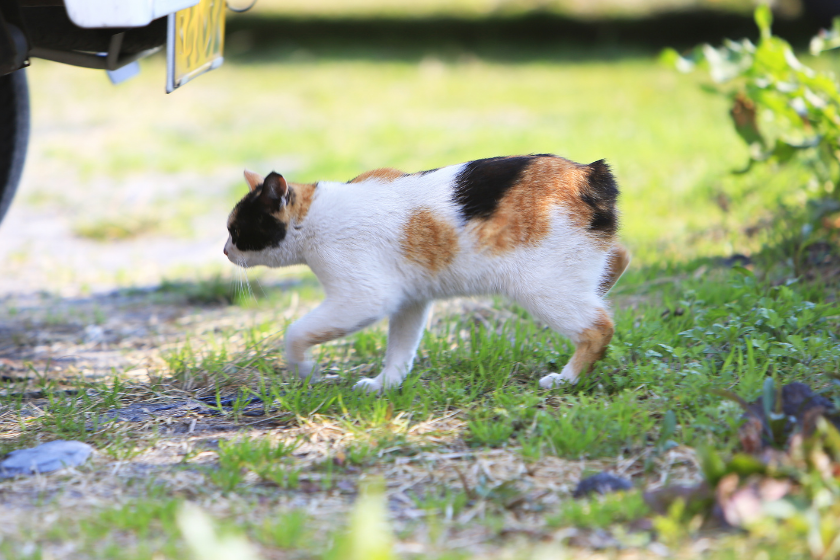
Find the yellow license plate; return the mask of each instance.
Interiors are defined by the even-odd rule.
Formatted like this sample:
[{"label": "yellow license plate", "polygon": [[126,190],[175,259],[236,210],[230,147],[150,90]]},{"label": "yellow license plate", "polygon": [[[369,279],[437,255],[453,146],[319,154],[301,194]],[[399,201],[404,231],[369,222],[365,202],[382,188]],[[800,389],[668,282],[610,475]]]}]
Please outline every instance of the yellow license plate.
[{"label": "yellow license plate", "polygon": [[197,5],[168,15],[167,66],[167,83],[166,92],[170,93],[197,76],[221,65],[223,61],[223,52],[225,13],[225,0],[201,0]]}]

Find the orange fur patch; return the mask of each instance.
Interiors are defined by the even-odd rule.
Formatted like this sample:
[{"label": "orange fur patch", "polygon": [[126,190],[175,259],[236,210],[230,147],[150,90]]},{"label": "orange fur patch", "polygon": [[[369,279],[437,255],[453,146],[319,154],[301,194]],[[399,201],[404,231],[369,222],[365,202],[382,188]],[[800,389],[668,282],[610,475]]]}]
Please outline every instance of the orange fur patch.
[{"label": "orange fur patch", "polygon": [[603,357],[614,332],[614,324],[606,310],[600,308],[598,316],[591,327],[581,332],[576,338],[576,349],[571,361],[572,370],[577,377],[586,370],[590,372],[595,363]]},{"label": "orange fur patch", "polygon": [[[289,183],[293,193],[290,202],[283,212],[288,216],[298,223],[302,222],[307,215],[317,186],[317,184],[311,184]],[[288,222],[288,219],[281,218],[281,220]]]},{"label": "orange fur patch", "polygon": [[590,168],[562,158],[544,157],[535,160],[525,169],[516,184],[507,191],[494,212],[489,218],[477,221],[475,228],[480,244],[496,253],[508,252],[518,246],[536,244],[548,235],[551,225],[551,210],[560,204],[568,209],[573,224],[586,228],[592,216],[592,210],[580,197],[581,189],[586,183]]},{"label": "orange fur patch", "polygon": [[385,182],[390,182],[407,174],[405,172],[392,168],[379,168],[365,172],[351,180],[350,183],[358,183],[370,179],[378,179]]},{"label": "orange fur patch", "polygon": [[310,345],[314,345],[319,344],[340,338],[346,335],[347,331],[343,329],[333,328],[317,332],[311,333],[307,336],[307,340]]},{"label": "orange fur patch", "polygon": [[413,212],[404,226],[401,241],[401,249],[406,259],[434,273],[438,272],[447,266],[453,261],[458,250],[458,243],[457,234],[453,226],[436,218],[431,210],[427,208],[418,208]]}]

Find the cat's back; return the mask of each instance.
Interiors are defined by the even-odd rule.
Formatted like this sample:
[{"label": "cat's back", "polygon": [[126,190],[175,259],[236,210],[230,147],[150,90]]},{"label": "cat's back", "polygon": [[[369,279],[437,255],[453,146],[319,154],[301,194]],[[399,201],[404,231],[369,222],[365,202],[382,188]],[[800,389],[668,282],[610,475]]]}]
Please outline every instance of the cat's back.
[{"label": "cat's back", "polygon": [[376,169],[365,173],[346,183],[319,183],[317,201],[324,211],[321,217],[327,229],[354,230],[371,243],[376,240],[398,246],[402,251],[434,253],[443,251],[461,253],[469,252],[499,257],[524,249],[537,247],[553,238],[573,236],[577,241],[606,249],[610,246],[618,226],[618,215],[615,205],[618,189],[610,170],[603,160],[584,165],[550,154],[535,154],[486,158],[421,172],[407,173],[391,168]]},{"label": "cat's back", "polygon": [[454,226],[457,219],[457,206],[451,196],[453,180],[464,163],[444,168],[415,173],[407,173],[391,168],[376,169],[365,173],[346,183],[332,182],[319,182],[312,208],[324,227],[331,230],[355,228],[380,238],[398,238],[397,233],[413,214],[422,213],[450,223]]}]

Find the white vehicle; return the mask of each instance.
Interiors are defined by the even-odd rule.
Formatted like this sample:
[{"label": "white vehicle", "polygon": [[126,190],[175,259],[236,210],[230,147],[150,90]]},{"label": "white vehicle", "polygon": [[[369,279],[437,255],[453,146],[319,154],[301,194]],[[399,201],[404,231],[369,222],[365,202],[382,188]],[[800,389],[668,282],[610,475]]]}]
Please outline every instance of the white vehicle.
[{"label": "white vehicle", "polygon": [[137,60],[165,48],[167,53],[166,93],[171,92],[199,74],[218,67],[223,60],[225,0],[0,0],[0,221],[8,208],[18,184],[24,164],[29,133],[29,100],[25,68],[33,57],[94,69],[106,70],[114,84],[130,78],[139,71]]}]

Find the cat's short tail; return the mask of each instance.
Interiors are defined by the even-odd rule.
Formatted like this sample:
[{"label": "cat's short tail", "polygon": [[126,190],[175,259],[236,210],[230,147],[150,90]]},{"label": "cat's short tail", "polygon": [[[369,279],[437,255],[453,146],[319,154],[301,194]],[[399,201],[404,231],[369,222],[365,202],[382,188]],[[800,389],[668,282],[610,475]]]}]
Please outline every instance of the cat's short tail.
[{"label": "cat's short tail", "polygon": [[608,164],[603,160],[599,160],[587,165],[588,173],[586,181],[580,192],[581,199],[590,208],[591,215],[587,229],[605,239],[611,239],[615,234],[618,228],[618,213],[616,207],[616,201],[619,194],[618,186]]},{"label": "cat's short tail", "polygon": [[599,286],[598,294],[602,296],[606,295],[623,274],[631,261],[631,257],[626,248],[621,245],[616,243],[610,249],[603,277]]}]

